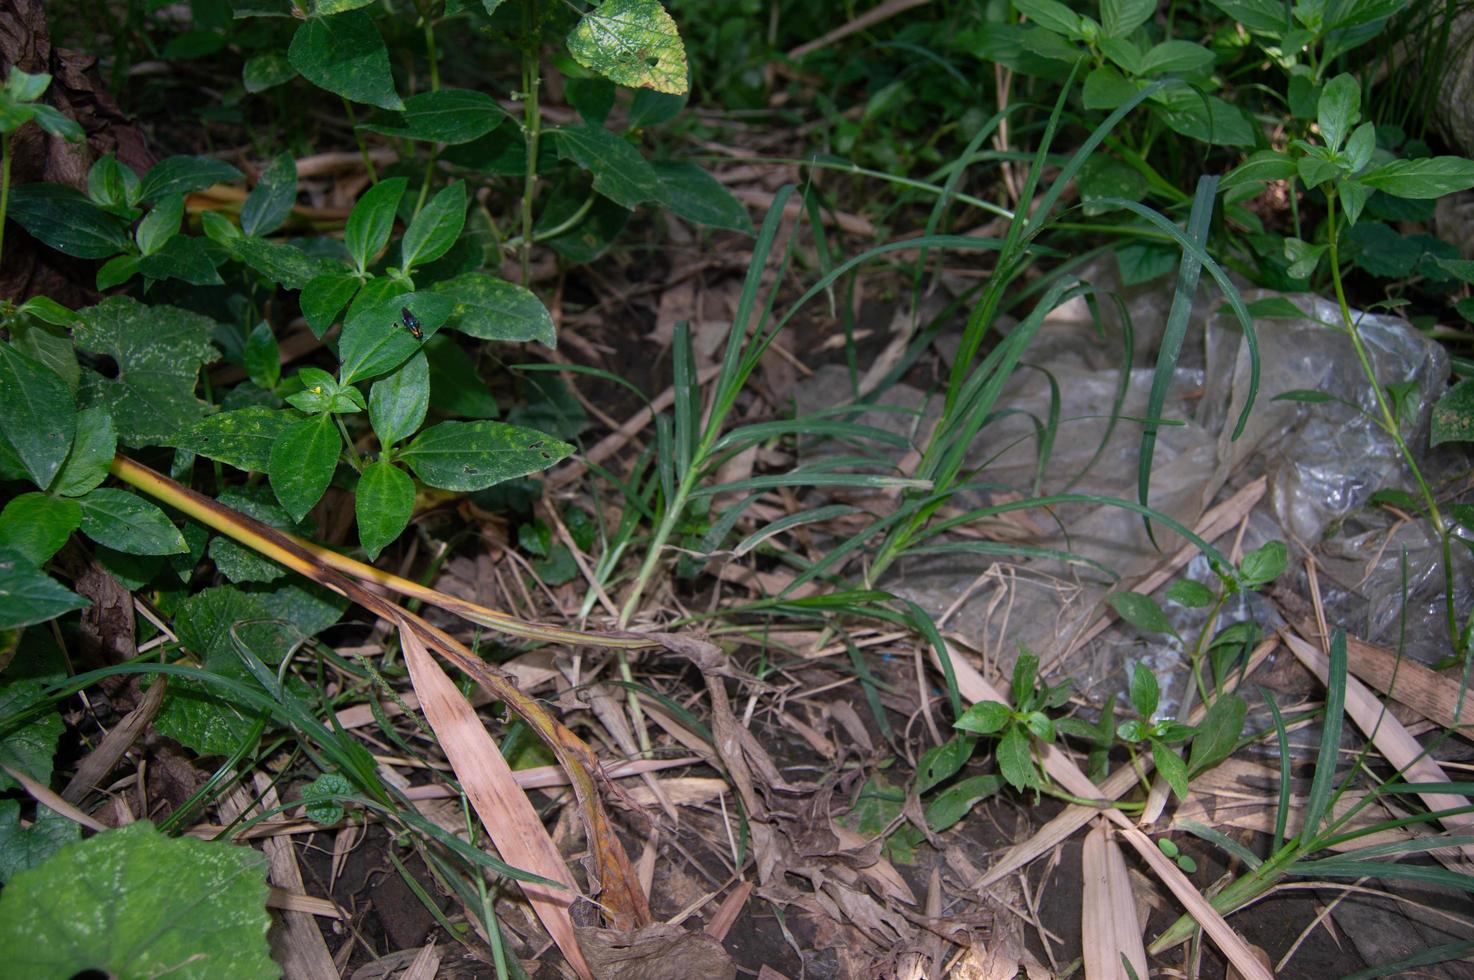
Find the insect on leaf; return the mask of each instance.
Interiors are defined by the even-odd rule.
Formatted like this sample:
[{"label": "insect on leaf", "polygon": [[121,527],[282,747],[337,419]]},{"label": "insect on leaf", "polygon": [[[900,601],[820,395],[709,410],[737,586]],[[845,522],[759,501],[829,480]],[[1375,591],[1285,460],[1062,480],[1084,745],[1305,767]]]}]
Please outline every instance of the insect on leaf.
[{"label": "insect on leaf", "polygon": [[674,21],[657,0],[609,0],[587,13],[567,38],[569,53],[582,65],[619,84],[634,88],[647,88],[670,94],[684,94],[688,87],[686,53]]}]

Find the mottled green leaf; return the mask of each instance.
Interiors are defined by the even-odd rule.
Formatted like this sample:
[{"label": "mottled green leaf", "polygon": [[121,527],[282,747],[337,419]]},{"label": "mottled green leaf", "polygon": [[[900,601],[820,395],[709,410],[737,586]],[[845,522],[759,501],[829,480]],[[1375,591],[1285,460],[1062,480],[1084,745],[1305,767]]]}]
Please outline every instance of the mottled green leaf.
[{"label": "mottled green leaf", "polygon": [[254,94],[264,91],[289,81],[296,77],[296,71],[285,56],[276,52],[269,52],[250,57],[242,68],[242,83],[247,92]]},{"label": "mottled green leaf", "polygon": [[278,499],[295,521],[301,521],[323,495],[331,481],[342,447],[342,438],[330,415],[324,414],[301,420],[288,426],[273,444],[267,473],[272,487]]},{"label": "mottled green leaf", "polygon": [[43,489],[48,487],[64,462],[75,433],[76,403],[65,382],[51,369],[19,353],[8,344],[0,342],[0,436],[17,457],[36,486]]},{"label": "mottled green leaf", "polygon": [[359,128],[384,135],[450,145],[468,143],[489,133],[507,119],[507,114],[495,100],[485,93],[467,89],[446,88],[405,98],[403,111],[399,115],[362,124]]},{"label": "mottled green leaf", "polygon": [[277,230],[286,220],[295,204],[297,191],[297,174],[294,157],[290,152],[283,152],[277,156],[262,174],[242,206],[240,217],[241,227],[246,236],[266,236]]},{"label": "mottled green leaf", "polygon": [[694,223],[750,234],[754,231],[752,222],[745,207],[718,181],[704,170],[692,163],[673,161],[655,161],[650,164],[659,182],[659,201],[667,209],[678,216]]},{"label": "mottled green leaf", "polygon": [[357,486],[355,504],[360,543],[371,561],[377,558],[382,549],[396,539],[403,531],[413,513],[415,490],[412,479],[392,463],[382,462],[371,463],[364,469]]},{"label": "mottled green leaf", "polygon": [[83,513],[75,501],[36,492],[28,492],[13,497],[0,512],[0,547],[20,554],[38,567],[55,555],[81,523]]},{"label": "mottled green leaf", "polygon": [[[9,732],[0,741],[0,763],[31,778],[44,786],[49,784],[53,768],[53,758],[64,727],[61,717],[53,707],[37,715],[21,727]],[[41,679],[29,678],[14,681],[0,688],[0,717],[13,716],[44,700],[45,683]],[[0,770],[0,790],[16,789],[19,783]],[[0,891],[0,903],[6,893]]]},{"label": "mottled green leaf", "polygon": [[316,337],[321,339],[348,303],[353,299],[361,284],[357,277],[346,273],[322,273],[310,280],[301,291],[300,304],[303,315]]},{"label": "mottled green leaf", "polygon": [[174,156],[165,159],[154,166],[143,179],[140,191],[140,201],[150,202],[175,193],[187,194],[202,190],[217,184],[239,181],[244,177],[235,167],[214,158],[201,156]]},{"label": "mottled green leaf", "polygon": [[447,327],[484,340],[510,341],[537,340],[550,349],[557,347],[555,329],[550,313],[538,298],[525,288],[488,275],[472,272],[435,284],[434,293],[453,299],[454,305]]},{"label": "mottled green leaf", "polygon": [[429,406],[430,378],[428,361],[423,352],[417,352],[396,371],[372,385],[368,403],[371,424],[382,446],[387,448],[414,433],[424,421]]},{"label": "mottled green leaf", "polygon": [[405,270],[433,261],[446,253],[455,242],[464,227],[467,201],[465,181],[455,181],[436,194],[414,217],[400,241],[401,263]]},{"label": "mottled green leaf", "polygon": [[362,11],[350,11],[329,17],[312,17],[299,27],[290,44],[288,57],[293,67],[313,84],[350,100],[394,110],[402,109],[403,103],[396,93],[386,47],[371,17]]},{"label": "mottled green leaf", "polygon": [[72,188],[50,183],[33,183],[11,188],[7,215],[40,242],[68,255],[86,259],[103,259],[131,248],[133,243],[126,225],[121,219],[97,206]]},{"label": "mottled green leaf", "polygon": [[162,555],[182,553],[188,550],[181,532],[156,505],[128,491],[109,488],[98,488],[76,499],[82,510],[81,530],[90,538],[100,544],[125,553],[143,555]]},{"label": "mottled green leaf", "polygon": [[688,90],[688,71],[686,54],[675,22],[657,0],[608,0],[587,12],[567,38],[569,53],[581,64],[619,84],[634,88],[649,88],[660,92],[680,94]]},{"label": "mottled green leaf", "polygon": [[288,289],[299,290],[325,271],[326,263],[313,258],[294,245],[258,238],[242,236],[231,241],[229,246],[236,256],[257,272],[271,281]]},{"label": "mottled green leaf", "polygon": [[22,827],[20,821],[20,803],[15,800],[0,801],[0,885],[8,882],[18,873],[38,865],[64,846],[80,839],[81,829],[75,822],[44,805],[38,805],[35,818],[29,827]]},{"label": "mottled green leaf", "polygon": [[179,434],[170,444],[208,458],[214,459],[248,472],[267,472],[271,447],[286,428],[297,419],[293,413],[261,407],[249,407],[216,414],[201,420]]},{"label": "mottled green leaf", "polygon": [[593,174],[595,190],[629,210],[642,203],[660,199],[661,190],[657,173],[632,144],[607,130],[587,125],[579,125],[553,130],[560,155],[573,160],[581,167]]},{"label": "mottled green leaf", "polygon": [[0,629],[13,629],[46,621],[67,612],[88,606],[87,600],[68,590],[42,572],[27,557],[0,546]]},{"label": "mottled green leaf", "polygon": [[137,263],[137,271],[154,280],[177,280],[194,285],[219,285],[223,282],[201,239],[180,235],[168,240],[157,253],[140,258]]},{"label": "mottled green leaf", "polygon": [[535,430],[491,421],[444,422],[425,430],[398,455],[399,460],[410,466],[422,482],[430,486],[453,491],[474,491],[517,477],[544,470],[572,453],[573,447]]},{"label": "mottled green leaf", "polygon": [[450,298],[439,293],[419,292],[385,296],[365,300],[362,294],[346,318],[339,341],[340,379],[344,384],[351,384],[387,373],[400,365],[419,348],[420,342],[402,324],[402,309],[409,309],[420,323],[423,335],[428,339],[449,319],[454,303]]}]

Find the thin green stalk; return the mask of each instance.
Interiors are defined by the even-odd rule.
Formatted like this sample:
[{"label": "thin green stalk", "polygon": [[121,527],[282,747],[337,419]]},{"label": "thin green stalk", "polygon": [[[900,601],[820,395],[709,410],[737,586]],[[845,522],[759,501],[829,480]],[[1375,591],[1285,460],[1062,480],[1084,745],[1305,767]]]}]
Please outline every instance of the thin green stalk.
[{"label": "thin green stalk", "polygon": [[427,15],[423,17],[426,49],[429,64],[430,84],[431,91],[438,91],[440,87],[437,58],[437,53],[432,19]]},{"label": "thin green stalk", "polygon": [[1327,192],[1327,229],[1329,244],[1330,268],[1334,290],[1344,326],[1353,345],[1358,361],[1374,395],[1381,417],[1382,427],[1393,440],[1416,483],[1440,541],[1445,574],[1444,579],[1447,628],[1456,653],[1461,653],[1462,640],[1458,630],[1453,583],[1454,568],[1450,532],[1442,517],[1434,493],[1426,481],[1401,431],[1398,420],[1392,411],[1371,363],[1345,295],[1339,263],[1337,213],[1339,202],[1335,188]]},{"label": "thin green stalk", "polygon": [[8,209],[8,196],[11,174],[11,132],[0,132],[0,261],[3,261],[3,239],[4,225]]},{"label": "thin green stalk", "polygon": [[356,472],[363,472],[363,462],[357,451],[352,438],[348,431],[341,415],[333,412],[333,418],[345,442],[350,459],[350,463]]},{"label": "thin green stalk", "polygon": [[354,135],[365,165],[366,171],[372,183],[377,184],[378,176],[366,143],[357,125],[355,112],[350,101],[345,96],[342,100],[347,118]]},{"label": "thin green stalk", "polygon": [[522,286],[530,286],[531,251],[533,240],[533,207],[537,181],[537,163],[539,151],[540,119],[538,92],[540,83],[539,44],[536,36],[533,3],[524,3],[523,10],[525,36],[522,61],[522,76],[524,107],[524,121],[523,126],[527,149],[524,187],[521,205],[522,237],[520,261]]},{"label": "thin green stalk", "polygon": [[439,143],[432,146],[427,160],[424,175],[417,199],[414,214],[418,215],[426,202],[440,147]]}]

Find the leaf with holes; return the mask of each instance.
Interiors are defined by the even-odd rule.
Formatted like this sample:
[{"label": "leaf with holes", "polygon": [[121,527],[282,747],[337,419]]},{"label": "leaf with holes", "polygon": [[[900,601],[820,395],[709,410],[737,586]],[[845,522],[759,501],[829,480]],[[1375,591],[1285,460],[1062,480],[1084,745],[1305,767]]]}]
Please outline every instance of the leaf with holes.
[{"label": "leaf with holes", "polygon": [[969,736],[954,736],[946,742],[923,753],[917,765],[915,784],[917,795],[922,794],[956,774],[971,757],[977,740]]},{"label": "leaf with holes", "polygon": [[646,88],[669,94],[684,94],[688,87],[688,70],[686,53],[675,22],[657,0],[608,0],[587,13],[567,38],[568,52],[582,65],[614,82],[633,88]]}]

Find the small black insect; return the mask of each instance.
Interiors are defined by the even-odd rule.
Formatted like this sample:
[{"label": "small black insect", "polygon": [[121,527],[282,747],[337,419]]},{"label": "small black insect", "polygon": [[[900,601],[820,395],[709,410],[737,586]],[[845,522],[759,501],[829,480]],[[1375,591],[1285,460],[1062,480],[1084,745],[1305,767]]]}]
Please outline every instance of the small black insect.
[{"label": "small black insect", "polygon": [[407,328],[416,340],[423,340],[423,331],[421,323],[415,315],[406,307],[402,307],[401,312],[403,321],[403,325]]}]

